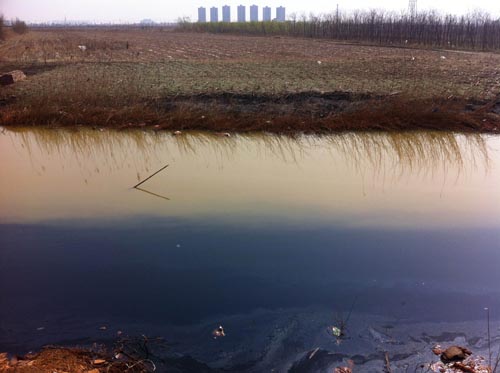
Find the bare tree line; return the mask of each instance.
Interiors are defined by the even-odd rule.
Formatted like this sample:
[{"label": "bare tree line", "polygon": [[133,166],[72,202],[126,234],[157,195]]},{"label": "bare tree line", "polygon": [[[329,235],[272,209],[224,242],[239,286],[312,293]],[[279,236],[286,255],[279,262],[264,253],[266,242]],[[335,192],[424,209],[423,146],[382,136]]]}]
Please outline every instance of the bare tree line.
[{"label": "bare tree line", "polygon": [[0,15],[0,41],[4,39],[4,19],[3,15]]},{"label": "bare tree line", "polygon": [[[27,23],[17,18],[16,19],[10,22],[10,27],[12,31],[18,34],[23,34],[27,32],[28,28]],[[7,23],[5,20],[4,16],[0,14],[0,41],[5,39],[5,27],[7,27]]]},{"label": "bare tree line", "polygon": [[277,35],[314,38],[323,38],[356,42],[363,42],[382,45],[412,45],[430,47],[476,50],[500,50],[500,19],[493,19],[489,14],[476,12],[471,14],[459,16],[453,15],[441,15],[433,11],[419,13],[414,16],[373,10],[371,11],[356,11],[347,15],[332,14],[322,16],[298,17],[292,16],[288,22],[206,23],[195,23],[180,21],[178,25],[179,29],[198,32],[229,33],[260,35]]}]

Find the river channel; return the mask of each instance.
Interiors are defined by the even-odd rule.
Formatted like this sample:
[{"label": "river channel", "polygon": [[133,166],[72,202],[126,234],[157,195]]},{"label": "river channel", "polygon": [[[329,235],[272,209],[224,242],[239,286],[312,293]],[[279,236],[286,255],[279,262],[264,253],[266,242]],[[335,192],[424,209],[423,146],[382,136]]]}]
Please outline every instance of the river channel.
[{"label": "river channel", "polygon": [[[489,310],[495,352],[500,336],[500,136],[424,132],[396,133],[349,133],[325,136],[233,135],[229,137],[203,133],[170,134],[150,131],[1,129],[0,140],[0,351],[25,353],[47,344],[84,345],[96,342],[111,343],[119,334],[161,336],[168,342],[167,353],[188,357],[214,368],[251,371],[326,370],[351,360],[366,371],[382,371],[384,351],[394,356],[394,367],[412,371],[419,363],[431,360],[433,343],[459,343],[484,354],[487,348],[485,307]],[[314,367],[307,367],[307,354],[318,348],[323,354]],[[341,340],[331,331],[345,322],[345,335]],[[227,335],[215,339],[211,332],[221,325]]]}]

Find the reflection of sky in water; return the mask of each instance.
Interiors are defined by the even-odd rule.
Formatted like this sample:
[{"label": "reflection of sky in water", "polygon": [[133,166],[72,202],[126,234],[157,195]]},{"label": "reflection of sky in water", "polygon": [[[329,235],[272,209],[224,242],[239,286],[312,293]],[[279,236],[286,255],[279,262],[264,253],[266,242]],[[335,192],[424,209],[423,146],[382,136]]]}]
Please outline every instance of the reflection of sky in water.
[{"label": "reflection of sky in water", "polygon": [[[0,222],[32,222],[56,219],[109,219],[139,215],[193,218],[207,217],[249,223],[268,217],[283,222],[302,224],[319,221],[352,226],[423,227],[498,226],[500,206],[495,189],[500,183],[498,163],[498,138],[433,133],[389,134],[346,134],[320,138],[302,137],[295,139],[264,136],[224,138],[201,135],[173,137],[163,134],[137,132],[85,131],[6,131],[0,137],[0,146],[3,163],[0,181]],[[168,202],[129,188],[167,163],[168,168],[141,186],[148,191],[169,198]]]},{"label": "reflection of sky in water", "polygon": [[[5,131],[0,137],[2,166],[0,184],[0,304],[10,304],[0,309],[0,347],[34,343],[26,333],[42,323],[56,323],[62,331],[72,319],[121,319],[124,323],[141,321],[155,325],[192,323],[218,315],[243,313],[258,309],[318,306],[347,310],[357,296],[356,311],[386,315],[409,320],[462,320],[483,317],[483,307],[500,308],[498,264],[500,260],[500,206],[497,191],[500,181],[498,138],[431,133],[397,134],[347,134],[316,139],[304,137],[293,139],[260,136],[229,138],[196,135],[177,138],[161,134],[84,131]],[[168,197],[169,201],[129,188],[167,163],[169,168],[143,185],[147,190]]]}]

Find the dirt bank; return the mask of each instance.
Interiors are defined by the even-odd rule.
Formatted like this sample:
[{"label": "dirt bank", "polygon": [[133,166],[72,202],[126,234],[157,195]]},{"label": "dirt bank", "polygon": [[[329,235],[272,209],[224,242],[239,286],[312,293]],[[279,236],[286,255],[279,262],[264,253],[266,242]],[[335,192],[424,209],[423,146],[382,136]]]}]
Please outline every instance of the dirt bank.
[{"label": "dirt bank", "polygon": [[58,105],[39,105],[25,106],[14,96],[0,100],[0,126],[86,126],[123,128],[150,127],[156,130],[201,130],[222,132],[241,132],[262,131],[276,133],[327,133],[331,132],[379,130],[390,131],[413,130],[433,130],[492,133],[500,133],[500,96],[493,100],[462,99],[451,96],[444,99],[417,99],[403,96],[397,92],[387,95],[377,95],[339,91],[326,92],[311,91],[307,92],[280,94],[261,94],[225,92],[167,96],[120,107],[94,105],[82,108],[79,102],[67,103],[62,107]]}]

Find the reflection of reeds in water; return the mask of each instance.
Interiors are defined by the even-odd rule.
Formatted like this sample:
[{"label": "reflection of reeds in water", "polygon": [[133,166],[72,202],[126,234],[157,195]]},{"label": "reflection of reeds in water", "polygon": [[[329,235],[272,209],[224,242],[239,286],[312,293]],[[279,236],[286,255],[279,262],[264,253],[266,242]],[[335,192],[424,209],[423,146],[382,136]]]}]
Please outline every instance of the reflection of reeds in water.
[{"label": "reflection of reeds in water", "polygon": [[[62,164],[69,157],[74,157],[84,174],[111,172],[125,168],[135,168],[138,178],[176,157],[190,156],[198,158],[203,162],[222,168],[226,162],[235,160],[240,156],[250,156],[264,162],[274,159],[283,162],[301,164],[301,160],[329,152],[332,163],[340,161],[361,173],[372,172],[377,176],[396,178],[409,174],[433,177],[436,172],[447,174],[452,170],[457,177],[465,172],[480,169],[488,170],[490,161],[486,135],[476,134],[458,134],[442,132],[360,133],[347,133],[324,136],[303,136],[291,137],[261,134],[241,135],[226,137],[210,133],[190,133],[174,136],[167,133],[135,130],[125,131],[80,129],[76,130],[31,129],[7,130],[4,135],[10,136],[13,143],[26,149],[34,166],[45,155],[60,157]],[[325,162],[326,168],[331,163]]]},{"label": "reflection of reeds in water", "polygon": [[140,179],[139,172],[149,172],[149,164],[160,159],[156,151],[158,142],[154,134],[138,131],[123,132],[111,131],[103,131],[86,129],[82,130],[50,130],[38,128],[10,130],[5,133],[11,137],[14,144],[26,149],[32,164],[37,170],[39,165],[45,157],[59,157],[62,166],[71,158],[75,159],[83,175],[88,177],[95,173],[110,173],[125,168],[133,168],[138,172],[137,179]]},{"label": "reflection of reeds in water", "polygon": [[475,134],[458,134],[442,132],[401,132],[399,133],[349,133],[338,136],[328,136],[327,141],[331,144],[333,149],[339,149],[339,153],[348,164],[362,172],[361,167],[371,167],[377,175],[390,176],[402,176],[406,173],[419,174],[423,176],[432,175],[439,170],[445,174],[454,169],[458,176],[465,171],[471,171],[483,168],[486,172],[489,168],[490,158],[485,135]]}]

